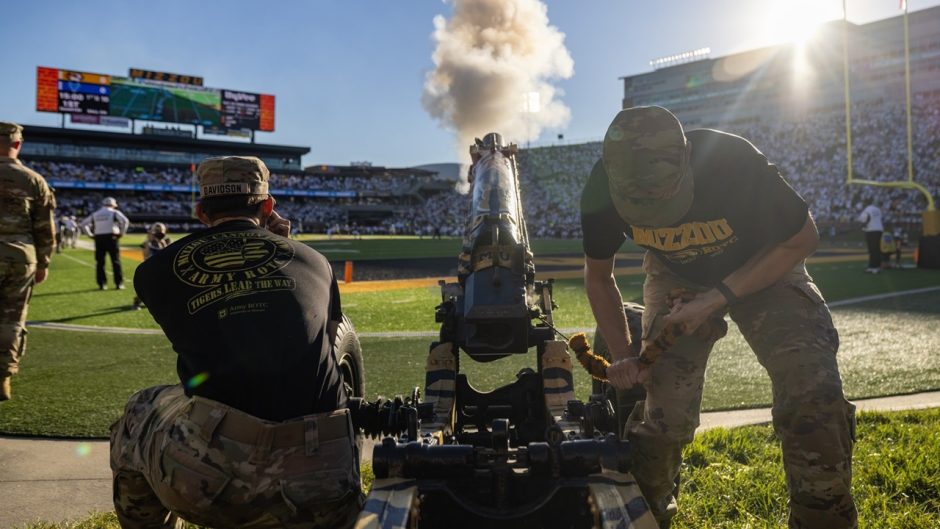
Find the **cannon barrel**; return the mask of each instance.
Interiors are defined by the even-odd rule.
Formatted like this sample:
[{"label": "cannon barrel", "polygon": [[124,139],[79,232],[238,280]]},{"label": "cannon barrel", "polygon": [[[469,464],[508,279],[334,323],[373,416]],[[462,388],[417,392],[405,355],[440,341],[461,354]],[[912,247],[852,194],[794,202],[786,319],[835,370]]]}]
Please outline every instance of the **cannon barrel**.
[{"label": "cannon barrel", "polygon": [[469,148],[474,163],[470,171],[472,190],[471,206],[458,268],[459,290],[452,315],[455,320],[453,340],[473,358],[479,361],[493,360],[512,354],[526,353],[529,348],[551,336],[534,329],[531,318],[540,311],[534,308],[535,299],[542,293],[536,290],[534,265],[523,212],[516,159],[517,147],[513,144],[506,145],[498,133],[489,133]]}]

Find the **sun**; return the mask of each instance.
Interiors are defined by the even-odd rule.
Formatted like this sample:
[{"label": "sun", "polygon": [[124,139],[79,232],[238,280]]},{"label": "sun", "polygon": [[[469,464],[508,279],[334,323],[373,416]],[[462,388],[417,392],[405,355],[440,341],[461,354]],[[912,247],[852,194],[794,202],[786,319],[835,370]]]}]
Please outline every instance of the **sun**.
[{"label": "sun", "polygon": [[762,15],[763,25],[766,29],[765,37],[776,43],[790,42],[799,45],[804,44],[814,36],[819,28],[824,22],[841,17],[840,3],[824,0],[771,0]]}]

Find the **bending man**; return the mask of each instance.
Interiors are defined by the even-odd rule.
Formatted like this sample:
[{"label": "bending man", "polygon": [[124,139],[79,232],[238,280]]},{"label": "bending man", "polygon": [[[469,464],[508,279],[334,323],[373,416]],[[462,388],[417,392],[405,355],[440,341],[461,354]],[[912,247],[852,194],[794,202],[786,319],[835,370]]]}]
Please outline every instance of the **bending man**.
[{"label": "bending man", "polygon": [[[699,416],[706,362],[713,345],[690,336],[709,317],[728,311],[773,382],[773,422],[782,445],[790,502],[790,528],[856,528],[857,515],[851,491],[851,465],[855,407],[844,399],[836,358],[839,340],[824,299],[806,271],[804,261],[816,248],[819,237],[805,202],[751,143],[740,137],[710,129],[685,132],[676,117],[662,107],[638,107],[621,111],[612,122],[604,138],[602,159],[596,163],[582,194],[581,211],[586,259],[586,289],[596,320],[614,361],[607,373],[614,386],[624,389],[643,382],[648,392],[644,408],[635,410],[627,429],[635,451],[634,473],[661,526],[667,527],[676,509],[674,494],[683,447],[692,440]],[[615,254],[627,237],[647,250],[644,259],[644,340],[652,339],[666,321],[680,325],[685,336],[650,367],[629,353],[629,335],[619,292],[614,278]],[[692,301],[667,309],[668,294],[677,287],[699,292]]]}]

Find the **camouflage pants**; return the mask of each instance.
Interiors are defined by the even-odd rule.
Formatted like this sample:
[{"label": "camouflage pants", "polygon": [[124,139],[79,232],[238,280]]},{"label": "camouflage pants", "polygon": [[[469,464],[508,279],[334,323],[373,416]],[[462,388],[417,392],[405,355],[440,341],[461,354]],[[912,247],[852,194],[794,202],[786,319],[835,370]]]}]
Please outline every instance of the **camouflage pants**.
[{"label": "camouflage pants", "polygon": [[26,324],[28,304],[31,296],[36,268],[36,264],[30,264],[0,261],[0,375],[17,373],[20,359],[25,352],[27,331]]},{"label": "camouflage pants", "polygon": [[[789,491],[789,528],[857,528],[857,514],[851,491],[851,464],[854,435],[854,406],[844,398],[836,358],[839,340],[824,300],[802,265],[767,289],[741,299],[729,313],[771,379],[773,390],[773,426],[782,446],[786,480]],[[673,495],[681,461],[681,449],[692,440],[698,424],[706,363],[713,344],[685,337],[653,365],[644,408],[636,410],[627,428],[635,453],[634,473],[657,518],[666,525],[677,509]],[[675,288],[697,288],[682,281],[648,253],[643,262],[647,277],[644,287],[644,341],[651,337],[659,313],[664,312],[669,291]]]},{"label": "camouflage pants", "polygon": [[282,423],[267,422],[211,400],[185,396],[181,385],[149,387],[131,396],[122,418],[111,427],[111,462],[115,511],[124,529],[173,527],[177,517],[214,529],[231,528],[351,528],[363,504],[358,465],[348,410],[312,415]]}]

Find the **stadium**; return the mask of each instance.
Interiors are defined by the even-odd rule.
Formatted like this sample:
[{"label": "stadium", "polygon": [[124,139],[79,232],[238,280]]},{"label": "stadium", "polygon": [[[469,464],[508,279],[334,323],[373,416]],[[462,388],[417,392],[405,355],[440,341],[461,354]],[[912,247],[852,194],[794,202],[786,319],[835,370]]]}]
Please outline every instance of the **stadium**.
[{"label": "stadium", "polygon": [[[940,385],[940,335],[935,331],[940,308],[940,216],[933,202],[940,197],[940,6],[906,14],[863,24],[830,21],[809,41],[750,50],[711,59],[704,50],[651,61],[651,71],[623,75],[620,108],[653,105],[669,108],[688,130],[712,127],[748,138],[769,159],[810,208],[821,238],[819,248],[806,264],[829,304],[841,339],[839,362],[847,398],[862,401],[890,396],[935,397]],[[36,67],[36,110],[61,114],[61,127],[24,124],[21,161],[44,177],[55,191],[57,226],[89,216],[110,196],[130,221],[129,234],[119,241],[126,278],[143,260],[141,248],[153,223],[164,223],[174,241],[204,228],[194,214],[199,195],[195,169],[208,156],[257,156],[271,170],[270,189],[281,215],[291,220],[293,238],[324,254],[340,281],[343,312],[353,323],[361,345],[347,385],[366,399],[403,394],[424,385],[428,346],[443,334],[434,313],[447,301],[439,285],[456,277],[473,204],[465,189],[467,167],[458,163],[388,167],[367,162],[340,165],[303,162],[317,146],[257,143],[256,132],[275,131],[275,95],[207,88],[200,77],[131,69],[128,77]],[[148,310],[134,310],[132,289],[99,291],[92,284],[93,242],[83,235],[75,246],[61,243],[52,259],[49,280],[34,291],[29,307],[29,352],[15,381],[16,399],[0,404],[0,440],[42,438],[72,443],[48,450],[106,464],[108,427],[120,415],[128,396],[145,386],[176,383],[175,352]],[[683,473],[689,496],[673,527],[703,527],[720,518],[722,527],[774,527],[786,522],[785,485],[768,415],[775,389],[734,324],[709,359],[702,409],[715,415],[740,410],[766,410],[757,426],[701,432],[687,450]],[[522,216],[534,259],[532,279],[549,280],[558,309],[551,330],[594,336],[596,324],[585,293],[580,194],[603,150],[603,141],[522,145],[515,154]],[[940,416],[935,407],[927,411],[860,415],[856,463],[856,492],[863,517],[885,520],[884,527],[934,527],[940,525],[939,468],[928,447],[936,445]],[[16,527],[119,527],[110,507],[110,480],[95,479],[81,494],[84,503],[20,507],[29,515],[0,517]],[[858,216],[869,203],[880,207],[894,260],[876,274],[862,274],[867,256]],[[459,367],[481,392],[492,391],[529,366],[532,359],[517,353],[493,363],[466,362]],[[625,301],[643,303],[643,249],[629,241],[617,253],[616,283]],[[584,401],[598,387],[586,372],[575,371],[574,393]],[[36,503],[55,504],[64,492],[35,488]],[[749,497],[732,483],[761,483]],[[126,130],[92,129],[89,125],[120,125]]]},{"label": "stadium", "polygon": [[[659,105],[671,109],[687,128],[716,128],[747,137],[773,161],[798,192],[807,200],[822,234],[837,234],[852,230],[861,204],[876,197],[884,210],[886,223],[912,237],[918,233],[927,202],[923,193],[866,186],[846,186],[845,101],[842,81],[842,34],[848,30],[854,177],[886,182],[907,179],[903,30],[901,16],[861,25],[839,22],[828,23],[810,42],[748,51],[715,59],[703,58],[681,64],[664,63],[652,72],[622,77],[624,91],[622,106]],[[445,180],[422,168],[314,165],[301,169],[300,160],[310,148],[252,144],[193,138],[193,132],[150,127],[141,134],[99,133],[77,129],[26,128],[32,141],[25,144],[23,157],[54,182],[66,214],[88,213],[108,189],[119,193],[138,228],[161,217],[182,227],[193,206],[192,170],[197,162],[210,155],[255,153],[276,173],[271,185],[303,232],[414,235],[461,236],[467,211],[453,206],[467,203]],[[931,197],[938,194],[940,106],[940,63],[936,28],[940,18],[940,8],[920,10],[910,26],[910,48],[913,181],[921,183]],[[519,160],[527,218],[546,218],[545,211],[575,212],[574,201],[601,149],[600,142],[523,148]],[[538,237],[572,239],[580,237],[579,218],[574,213],[531,228]],[[153,118],[154,97],[129,108],[119,83],[111,99],[119,105],[118,117]],[[188,114],[176,114],[179,123],[200,123],[193,105]]]}]

